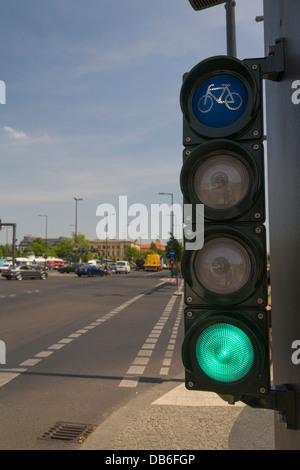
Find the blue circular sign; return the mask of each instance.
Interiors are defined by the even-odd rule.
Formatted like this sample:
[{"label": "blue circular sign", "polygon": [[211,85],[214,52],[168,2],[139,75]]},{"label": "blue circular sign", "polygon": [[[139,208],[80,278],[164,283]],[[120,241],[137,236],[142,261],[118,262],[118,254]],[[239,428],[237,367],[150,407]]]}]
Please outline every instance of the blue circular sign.
[{"label": "blue circular sign", "polygon": [[218,128],[225,127],[234,123],[242,116],[246,109],[248,102],[248,92],[246,87],[242,81],[233,75],[227,74],[214,75],[202,82],[195,91],[192,102],[193,111],[197,119],[203,124],[210,127]]}]

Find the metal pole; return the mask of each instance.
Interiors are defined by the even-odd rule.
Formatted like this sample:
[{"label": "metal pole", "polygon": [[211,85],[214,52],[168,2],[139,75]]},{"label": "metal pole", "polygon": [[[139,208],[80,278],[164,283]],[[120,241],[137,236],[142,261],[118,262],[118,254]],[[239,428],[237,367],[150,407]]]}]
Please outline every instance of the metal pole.
[{"label": "metal pole", "polygon": [[75,203],[76,201],[75,208],[75,251],[75,267],[77,264],[77,203],[82,200],[82,198],[78,198],[74,197]]},{"label": "metal pole", "polygon": [[[46,260],[48,256],[47,249],[47,231],[48,221],[48,217],[49,216],[40,214],[37,216],[44,217],[45,217],[46,221],[45,228],[45,244],[44,261],[44,265],[46,269]],[[47,253],[47,257],[46,255]]]},{"label": "metal pole", "polygon": [[[173,224],[174,219],[173,202],[173,193],[169,193],[161,192],[158,194],[163,195],[167,195],[171,196],[171,233],[171,250],[174,251],[174,243],[173,239],[174,235],[173,236],[174,226],[174,222]],[[171,266],[171,277],[173,277],[173,263]]]},{"label": "metal pole", "polygon": [[234,1],[229,1],[225,3],[226,15],[226,22],[227,44],[227,55],[229,56],[236,57],[236,41],[235,20],[235,8],[236,2]]},{"label": "metal pole", "polygon": [[284,38],[284,70],[278,81],[266,80],[266,107],[268,166],[270,246],[270,268],[271,290],[272,351],[274,384],[291,384],[296,394],[296,417],[297,430],[287,429],[284,422],[275,421],[275,450],[300,450],[300,370],[299,351],[300,329],[299,302],[300,268],[300,252],[299,239],[300,225],[299,210],[300,188],[299,182],[300,166],[299,153],[300,139],[299,128],[300,124],[299,73],[300,54],[299,45],[300,36],[299,32],[300,0],[264,0],[264,31],[266,55],[273,53],[273,46],[277,38]]},{"label": "metal pole", "polygon": [[[171,217],[171,231],[172,229],[171,238],[171,248],[173,252],[174,250],[174,219],[173,202],[173,193],[171,193],[171,202],[172,206]],[[171,276],[172,278],[174,275],[174,270],[173,272],[174,266],[172,263]]]},{"label": "metal pole", "polygon": [[13,232],[12,249],[12,255],[13,261],[12,259],[13,265],[15,265],[16,259],[16,224],[12,224],[13,228]]},{"label": "metal pole", "polygon": [[77,247],[77,200],[75,197],[75,247]]}]

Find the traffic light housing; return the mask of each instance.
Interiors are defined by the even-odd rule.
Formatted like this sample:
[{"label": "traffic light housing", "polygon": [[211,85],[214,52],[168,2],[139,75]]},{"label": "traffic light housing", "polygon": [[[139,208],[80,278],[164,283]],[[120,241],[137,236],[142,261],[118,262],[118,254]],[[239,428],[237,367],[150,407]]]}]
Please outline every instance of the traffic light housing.
[{"label": "traffic light housing", "polygon": [[192,390],[213,391],[231,403],[248,397],[266,397],[270,391],[269,328],[267,310],[267,282],[264,173],[262,78],[260,65],[254,63],[252,59],[241,61],[229,56],[216,56],[202,61],[183,77],[180,100],[183,117],[183,162],[180,181],[184,205],[192,206],[192,224],[183,218],[184,225],[192,226],[194,234],[202,230],[197,217],[199,205],[204,205],[203,217],[204,227],[203,246],[190,249],[190,235],[185,234],[181,268],[184,279],[185,321],[185,336],[182,348],[182,357],[186,372],[186,387]]},{"label": "traffic light housing", "polygon": [[224,56],[217,56],[205,60],[196,65],[189,73],[185,74],[180,96],[181,107],[183,114],[183,125],[184,145],[196,145],[208,139],[227,138],[244,141],[255,140],[260,141],[263,137],[262,83],[261,68],[250,59],[242,61],[232,57]]},{"label": "traffic light housing", "polygon": [[204,309],[186,309],[185,318],[186,334],[183,345],[183,359],[186,369],[186,387],[191,390],[214,391],[231,402],[240,401],[245,395],[264,396],[270,392],[268,335],[268,321],[266,312],[262,309],[257,311],[251,310],[235,311],[227,309],[208,311]]}]

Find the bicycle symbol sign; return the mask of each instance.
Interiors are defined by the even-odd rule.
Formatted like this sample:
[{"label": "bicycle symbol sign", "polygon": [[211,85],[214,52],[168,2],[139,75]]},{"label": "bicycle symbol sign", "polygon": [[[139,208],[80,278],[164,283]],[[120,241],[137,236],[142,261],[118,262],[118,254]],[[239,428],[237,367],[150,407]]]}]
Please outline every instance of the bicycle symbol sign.
[{"label": "bicycle symbol sign", "polygon": [[219,74],[211,77],[200,84],[195,93],[193,99],[193,109],[197,119],[204,124],[213,127],[224,127],[231,124],[240,118],[246,109],[248,101],[248,93],[244,84],[235,76],[227,74]]},{"label": "bicycle symbol sign", "polygon": [[[231,92],[229,88],[231,84],[223,84],[219,87],[215,87],[214,84],[210,84],[207,89],[206,94],[201,97],[198,103],[198,107],[201,113],[205,113],[209,112],[212,108],[214,101],[219,104],[225,104],[226,107],[231,110],[236,110],[240,108],[242,104],[242,98],[240,94],[235,92]],[[220,91],[221,89],[221,94],[218,96],[212,92]]]}]

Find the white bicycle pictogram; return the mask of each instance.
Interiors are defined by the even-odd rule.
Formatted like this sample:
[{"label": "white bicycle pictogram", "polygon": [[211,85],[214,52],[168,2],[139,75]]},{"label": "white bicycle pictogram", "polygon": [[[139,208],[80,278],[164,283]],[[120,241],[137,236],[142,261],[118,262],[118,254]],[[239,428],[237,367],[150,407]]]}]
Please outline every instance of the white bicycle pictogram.
[{"label": "white bicycle pictogram", "polygon": [[[210,84],[207,89],[206,94],[201,97],[198,102],[198,108],[201,113],[205,113],[209,112],[212,108],[215,100],[219,104],[225,104],[226,107],[231,110],[236,110],[240,108],[242,104],[242,98],[239,93],[235,92],[231,92],[229,88],[231,84],[223,84],[218,87],[213,87],[216,85]],[[216,96],[213,92],[218,91],[222,90],[219,96]]]}]

